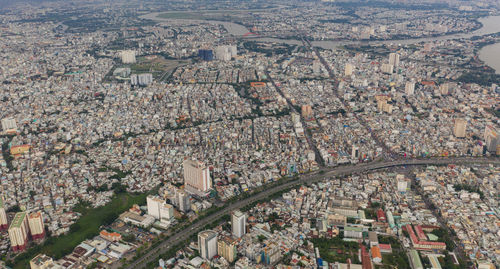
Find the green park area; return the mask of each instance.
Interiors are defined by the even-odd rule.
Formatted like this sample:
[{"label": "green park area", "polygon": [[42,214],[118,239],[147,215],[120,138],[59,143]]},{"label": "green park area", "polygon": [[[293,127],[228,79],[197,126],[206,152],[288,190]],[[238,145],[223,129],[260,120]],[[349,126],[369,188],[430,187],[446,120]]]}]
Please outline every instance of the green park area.
[{"label": "green park area", "polygon": [[375,266],[377,268],[410,268],[409,261],[405,251],[400,242],[396,237],[388,236],[382,236],[382,235],[378,237],[379,243],[384,244],[390,244],[392,249],[392,253],[382,254],[382,265]]},{"label": "green park area", "polygon": [[358,264],[360,263],[358,256],[359,244],[356,242],[351,242],[345,241],[339,237],[335,237],[330,239],[324,238],[314,238],[311,240],[316,248],[318,247],[322,259],[330,263],[339,262],[344,263],[350,258],[353,263]]},{"label": "green park area", "polygon": [[131,74],[151,73],[156,81],[163,81],[169,77],[175,70],[177,68],[188,63],[188,59],[176,59],[169,55],[165,53],[161,54],[144,56],[137,57],[137,62],[133,64],[122,64],[120,63],[114,66],[110,72],[107,75],[105,80],[110,81],[114,80],[113,73],[116,69],[121,68],[130,68]]},{"label": "green park area", "polygon": [[117,193],[110,202],[103,206],[96,208],[89,207],[88,203],[82,202],[75,207],[74,211],[83,214],[76,223],[70,226],[70,230],[67,234],[56,237],[50,237],[42,244],[33,247],[15,257],[14,264],[10,264],[14,269],[29,268],[29,261],[35,256],[40,253],[44,253],[56,259],[58,259],[72,252],[75,247],[83,241],[98,235],[101,226],[111,224],[123,212],[127,210],[134,204],[143,205],[146,201],[147,193],[137,194]]},{"label": "green park area", "polygon": [[133,74],[148,73],[152,73],[155,79],[162,79],[166,74],[171,72],[179,66],[187,63],[186,60],[181,60],[167,59],[161,55],[155,55],[147,57],[137,57],[137,63],[133,64],[129,66]]}]

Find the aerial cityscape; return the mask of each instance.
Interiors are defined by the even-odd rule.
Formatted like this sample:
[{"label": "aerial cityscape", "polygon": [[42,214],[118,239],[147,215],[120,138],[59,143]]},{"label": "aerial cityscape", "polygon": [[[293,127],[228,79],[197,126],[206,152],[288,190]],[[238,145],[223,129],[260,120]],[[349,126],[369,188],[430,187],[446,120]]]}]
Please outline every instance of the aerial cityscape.
[{"label": "aerial cityscape", "polygon": [[500,0],[269,0],[129,0],[0,0],[0,269],[168,268],[385,269],[493,269],[500,268]]}]

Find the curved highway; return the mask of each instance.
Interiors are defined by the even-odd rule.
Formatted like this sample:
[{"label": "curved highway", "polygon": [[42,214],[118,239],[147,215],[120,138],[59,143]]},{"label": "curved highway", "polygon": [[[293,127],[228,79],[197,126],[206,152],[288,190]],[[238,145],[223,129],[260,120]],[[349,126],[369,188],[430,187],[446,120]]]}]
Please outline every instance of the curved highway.
[{"label": "curved highway", "polygon": [[500,165],[500,158],[470,157],[452,157],[448,158],[409,159],[402,160],[360,164],[330,168],[326,168],[285,181],[282,184],[273,186],[261,192],[256,193],[251,196],[235,202],[215,213],[206,217],[199,221],[186,227],[184,230],[178,232],[177,236],[173,236],[165,240],[159,245],[147,251],[143,256],[126,267],[130,269],[146,268],[148,263],[157,261],[160,255],[164,253],[174,246],[186,240],[191,236],[199,232],[204,226],[217,220],[224,215],[228,214],[232,211],[266,198],[276,193],[290,188],[297,185],[317,182],[333,176],[340,176],[366,172],[382,169],[394,167],[421,166],[432,165],[446,165],[450,164],[461,165],[485,165],[489,164]]}]

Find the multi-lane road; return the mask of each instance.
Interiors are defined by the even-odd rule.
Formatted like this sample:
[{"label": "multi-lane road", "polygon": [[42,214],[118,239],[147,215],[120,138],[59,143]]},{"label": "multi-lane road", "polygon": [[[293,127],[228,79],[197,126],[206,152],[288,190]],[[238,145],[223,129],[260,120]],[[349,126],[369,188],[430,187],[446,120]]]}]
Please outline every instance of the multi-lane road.
[{"label": "multi-lane road", "polygon": [[295,178],[285,181],[281,184],[275,185],[244,199],[237,201],[191,225],[187,226],[184,230],[177,232],[177,234],[165,240],[159,245],[149,250],[141,257],[126,267],[132,269],[147,268],[148,263],[157,261],[163,253],[167,251],[172,247],[188,239],[193,235],[199,232],[204,226],[220,219],[223,215],[228,214],[232,211],[251,204],[257,201],[262,200],[276,193],[293,187],[297,185],[317,182],[326,179],[336,176],[350,175],[351,174],[368,172],[380,169],[395,167],[405,168],[417,166],[454,164],[457,165],[486,165],[491,164],[496,165],[500,165],[500,158],[470,157],[451,157],[447,158],[408,159],[392,161],[365,163],[355,165],[343,166],[332,168],[323,168],[312,173],[305,174]]}]

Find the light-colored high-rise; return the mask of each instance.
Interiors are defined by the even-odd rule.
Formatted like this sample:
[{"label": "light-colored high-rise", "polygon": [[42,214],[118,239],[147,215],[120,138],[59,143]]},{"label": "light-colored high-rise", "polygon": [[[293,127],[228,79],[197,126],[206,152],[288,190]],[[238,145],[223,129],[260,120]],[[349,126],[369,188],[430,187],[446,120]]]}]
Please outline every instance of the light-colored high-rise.
[{"label": "light-colored high-rise", "polygon": [[450,91],[451,85],[450,87],[450,83],[444,83],[440,85],[439,88],[441,95],[448,95]]},{"label": "light-colored high-rise", "polygon": [[353,73],[354,69],[354,65],[353,65],[349,63],[348,62],[345,66],[345,76],[351,76]]},{"label": "light-colored high-rise", "polygon": [[399,64],[400,59],[400,55],[397,53],[390,53],[389,56],[389,64],[394,65],[392,66],[397,67]]},{"label": "light-colored high-rise", "polygon": [[0,197],[0,231],[2,230],[6,230],[8,227],[8,221],[6,213],[5,208],[2,197]]},{"label": "light-colored high-rise", "polygon": [[185,213],[189,211],[190,211],[191,206],[189,194],[187,193],[183,190],[178,190],[176,193],[176,197],[177,205],[180,211]]},{"label": "light-colored high-rise", "polygon": [[173,217],[173,209],[172,205],[166,203],[165,200],[161,199],[162,198],[152,196],[148,196],[147,199],[147,205],[148,215],[153,216],[154,218],[159,220],[163,222],[167,222],[171,220]]},{"label": "light-colored high-rise", "polygon": [[131,50],[125,50],[121,52],[121,57],[122,63],[127,64],[137,63],[136,62],[136,55],[135,51]]},{"label": "light-colored high-rise", "polygon": [[392,74],[394,71],[394,65],[390,64],[383,63],[381,67],[381,71],[388,74]]},{"label": "light-colored high-rise", "polygon": [[145,73],[143,74],[139,74],[137,79],[138,85],[143,86],[147,86],[153,83],[153,75],[150,73]]},{"label": "light-colored high-rise", "polygon": [[237,210],[232,212],[231,218],[232,226],[232,234],[236,237],[241,238],[246,232],[246,215],[240,211],[238,210]]},{"label": "light-colored high-rise", "polygon": [[203,231],[198,234],[198,243],[200,256],[205,259],[210,259],[217,255],[217,233],[213,231],[209,230],[205,230],[207,231]]},{"label": "light-colored high-rise", "polygon": [[8,231],[12,249],[14,251],[25,251],[28,241],[28,237],[29,229],[28,225],[27,212],[20,212],[15,215],[10,226]]},{"label": "light-colored high-rise", "polygon": [[231,263],[236,260],[237,255],[236,242],[233,238],[226,236],[222,236],[222,237],[218,239],[217,243],[218,255],[223,257],[230,263]]},{"label": "light-colored high-rise", "polygon": [[311,117],[313,112],[312,111],[312,107],[309,105],[302,105],[301,109],[301,113],[304,118],[309,118]]},{"label": "light-colored high-rise", "polygon": [[1,120],[2,130],[5,132],[12,131],[16,131],[17,129],[17,124],[15,119],[11,118],[5,118]]},{"label": "light-colored high-rise", "polygon": [[461,138],[465,137],[466,135],[466,131],[467,121],[464,119],[455,119],[453,132],[456,137]]},{"label": "light-colored high-rise", "polygon": [[351,156],[352,159],[359,159],[360,155],[360,150],[358,146],[354,145],[352,145]]},{"label": "light-colored high-rise", "polygon": [[212,187],[212,185],[208,166],[206,166],[203,162],[186,159],[183,163],[184,177],[185,189],[188,193],[195,194],[201,196],[207,195]]},{"label": "light-colored high-rise", "polygon": [[407,81],[409,82],[406,82],[405,87],[405,94],[408,96],[414,95],[415,87],[415,82],[411,81]]},{"label": "light-colored high-rise", "polygon": [[230,61],[232,57],[238,56],[237,55],[237,47],[234,45],[230,45],[226,46],[218,46],[215,50],[215,58],[218,60],[226,61]]},{"label": "light-colored high-rise", "polygon": [[397,187],[398,192],[402,193],[406,193],[409,187],[409,183],[410,183],[402,174],[398,174],[396,177]]},{"label": "light-colored high-rise", "polygon": [[490,152],[496,152],[497,147],[500,143],[500,136],[497,131],[493,126],[489,125],[488,124],[485,128],[484,135],[484,140],[486,144],[487,150]]},{"label": "light-colored high-rise", "polygon": [[39,210],[39,212],[30,213],[28,217],[28,222],[31,235],[34,240],[41,239],[45,237],[45,232],[43,219],[42,214]]}]

